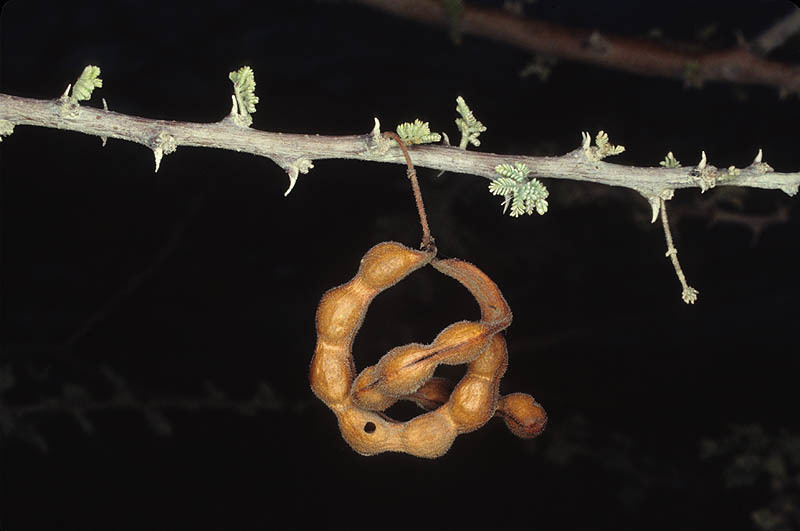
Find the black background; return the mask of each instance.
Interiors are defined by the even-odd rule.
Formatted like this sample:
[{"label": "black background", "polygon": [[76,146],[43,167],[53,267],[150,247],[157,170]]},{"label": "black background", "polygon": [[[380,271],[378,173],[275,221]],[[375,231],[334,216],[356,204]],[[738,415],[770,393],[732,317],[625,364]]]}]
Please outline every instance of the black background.
[{"label": "black background", "polygon": [[[647,201],[632,191],[574,182],[550,182],[550,212],[516,219],[503,215],[484,178],[420,169],[421,184],[441,255],[471,260],[496,280],[516,315],[507,334],[511,362],[500,392],[531,392],[550,414],[549,428],[537,441],[516,440],[497,419],[477,432],[459,437],[447,456],[432,461],[396,454],[360,457],[340,438],[333,414],[310,393],[306,371],[315,345],[314,314],[322,292],[352,277],[364,252],[384,239],[417,246],[419,227],[402,166],[320,159],[286,199],[287,174],[271,161],[233,152],[180,148],[153,173],[153,153],[138,145],[49,129],[20,127],[2,142],[2,371],[15,377],[1,402],[19,414],[2,438],[0,525],[3,529],[264,529],[289,515],[295,527],[320,516],[333,525],[382,526],[408,518],[418,524],[466,525],[485,515],[498,522],[541,528],[751,529],[750,512],[770,502],[769,484],[726,490],[723,460],[701,460],[700,440],[723,436],[732,424],[757,423],[770,433],[798,432],[797,315],[800,225],[791,199],[777,191],[709,191],[728,194],[746,213],[767,213],[784,204],[792,208],[789,222],[769,227],[757,239],[744,225],[716,224],[692,206],[700,191],[679,191],[671,203],[676,241],[689,282],[701,291],[696,306],[683,304],[659,224],[650,225]],[[533,58],[525,51],[467,35],[455,46],[447,29],[422,25],[345,2],[230,2],[200,6],[166,2],[10,2],[2,12],[2,92],[41,99],[56,98],[87,64],[100,65],[104,82],[89,105],[106,98],[112,111],[154,118],[207,122],[221,119],[231,108],[228,72],[246,64],[254,68],[260,99],[253,127],[271,131],[337,135],[368,133],[376,116],[386,128],[420,117],[457,142],[455,98],[461,94],[487,128],[479,150],[497,153],[559,155],[578,147],[581,131],[605,130],[628,151],[609,161],[654,167],[670,149],[687,167],[697,163],[702,148],[717,167],[749,165],[760,146],[776,171],[798,171],[798,98],[779,99],[776,88],[714,84],[687,90],[680,80],[664,80],[560,62],[547,82],[518,74]],[[527,15],[604,32],[640,36],[657,26],[669,39],[686,40],[716,22],[710,46],[732,45],[737,31],[750,38],[791,9],[789,2],[540,2],[525,6]],[[477,317],[477,309],[458,284],[423,269],[375,300],[355,344],[357,367],[372,363],[391,347],[413,341],[428,342],[449,322]],[[230,409],[165,408],[170,434],[157,434],[157,423],[135,408],[92,410],[89,435],[62,409],[66,388],[88,403],[101,403],[115,392],[103,368],[123,377],[139,402],[183,397],[201,404],[208,381],[235,401],[247,401],[265,383],[277,401],[251,417]],[[781,60],[798,61],[796,42],[778,52]]]}]

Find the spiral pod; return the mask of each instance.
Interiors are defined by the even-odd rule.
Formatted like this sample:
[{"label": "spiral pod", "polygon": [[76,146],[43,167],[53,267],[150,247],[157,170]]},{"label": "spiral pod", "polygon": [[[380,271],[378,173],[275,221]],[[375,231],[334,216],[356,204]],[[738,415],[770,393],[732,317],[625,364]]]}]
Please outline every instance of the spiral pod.
[{"label": "spiral pod", "polygon": [[361,326],[370,302],[380,292],[390,287],[413,271],[427,264],[433,257],[433,253],[414,251],[396,242],[383,242],[370,249],[362,259],[359,270],[352,280],[325,293],[318,307],[316,317],[317,345],[310,369],[310,379],[313,393],[329,406],[346,403],[355,373],[351,351],[356,332]]},{"label": "spiral pod", "polygon": [[[511,322],[512,314],[508,305],[494,282],[474,265],[458,260],[435,260],[433,252],[413,250],[394,242],[383,242],[367,252],[355,277],[347,283],[328,291],[323,297],[318,308],[316,321],[318,340],[309,375],[313,392],[336,414],[343,438],[360,454],[371,455],[386,451],[404,452],[421,457],[435,458],[446,453],[457,436],[479,428],[495,415],[504,419],[512,432],[521,437],[538,436],[547,421],[544,411],[529,395],[518,393],[504,397],[499,396],[499,383],[507,367],[507,351],[502,332]],[[414,343],[392,349],[374,365],[366,368],[356,377],[352,354],[353,342],[371,301],[379,293],[428,263],[444,274],[456,279],[467,288],[480,305],[481,321],[464,321],[447,326],[428,346]],[[394,421],[381,412],[399,400],[411,400],[429,411],[405,422]],[[466,374],[455,387],[444,379],[432,376],[439,364],[454,364],[468,363]]]}]

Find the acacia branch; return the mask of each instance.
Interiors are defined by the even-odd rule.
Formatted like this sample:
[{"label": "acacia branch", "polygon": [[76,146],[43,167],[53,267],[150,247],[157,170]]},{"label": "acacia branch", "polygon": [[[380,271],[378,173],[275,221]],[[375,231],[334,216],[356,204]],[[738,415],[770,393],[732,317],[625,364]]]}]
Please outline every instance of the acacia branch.
[{"label": "acacia branch", "polygon": [[800,30],[800,9],[797,9],[768,28],[753,40],[753,47],[762,54],[766,54],[779,47],[788,39]]},{"label": "acacia branch", "polygon": [[[768,60],[742,45],[725,50],[684,51],[694,47],[688,44],[669,46],[646,39],[615,36],[517,16],[504,10],[464,6],[457,20],[453,20],[439,0],[356,0],[362,4],[399,16],[428,24],[444,26],[455,23],[461,33],[480,36],[546,56],[581,62],[643,75],[680,79],[689,85],[698,86],[707,81],[716,81],[773,86],[784,92],[800,92],[800,67]],[[757,42],[759,47],[765,45],[768,50],[773,42],[779,42],[781,37],[770,34]],[[774,30],[783,34],[792,28]]]},{"label": "acacia branch", "polygon": [[[146,146],[154,152],[156,163],[160,162],[162,154],[183,146],[212,148],[243,152],[271,159],[296,179],[300,161],[306,161],[306,172],[311,160],[332,159],[348,159],[405,164],[404,155],[398,147],[386,147],[377,131],[367,134],[343,136],[328,136],[266,132],[239,125],[229,116],[215,123],[194,123],[142,118],[81,105],[75,114],[62,113],[62,100],[39,100],[0,94],[0,118],[16,126],[25,125],[70,130],[92,135],[130,141]],[[664,197],[672,190],[699,187],[704,190],[714,186],[737,186],[780,190],[794,196],[800,184],[800,172],[786,173],[775,172],[758,156],[750,166],[735,170],[719,169],[703,161],[698,166],[673,168],[624,166],[604,162],[593,156],[588,145],[584,146],[557,157],[542,157],[476,152],[445,145],[423,145],[410,147],[416,166],[495,179],[497,165],[519,162],[531,168],[531,175],[538,178],[584,181],[632,189],[649,199]],[[170,139],[171,150],[163,150],[165,138]]]}]

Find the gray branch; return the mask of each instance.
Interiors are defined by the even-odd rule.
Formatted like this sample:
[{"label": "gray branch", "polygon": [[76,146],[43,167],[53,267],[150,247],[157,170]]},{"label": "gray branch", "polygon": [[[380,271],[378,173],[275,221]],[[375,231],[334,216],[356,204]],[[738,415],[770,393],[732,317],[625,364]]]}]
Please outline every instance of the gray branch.
[{"label": "gray branch", "polygon": [[[292,183],[296,180],[298,172],[307,172],[312,160],[331,159],[348,159],[405,164],[401,149],[384,143],[376,132],[359,135],[333,136],[276,133],[256,130],[237,124],[231,115],[215,123],[195,123],[148,119],[85,106],[67,108],[69,104],[62,99],[38,100],[0,94],[0,128],[6,136],[13,130],[12,126],[25,125],[70,130],[105,138],[112,138],[134,142],[154,150],[157,171],[162,156],[181,146],[213,148],[249,153],[271,159],[288,172]],[[416,166],[495,179],[499,177],[494,168],[501,163],[523,162],[532,170],[531,175],[541,179],[560,179],[592,182],[635,190],[656,205],[658,198],[669,199],[673,190],[699,187],[702,191],[715,186],[737,186],[780,190],[794,196],[800,184],[800,172],[778,173],[762,161],[760,151],[751,165],[738,169],[716,168],[702,160],[698,165],[674,168],[625,166],[602,161],[595,147],[589,147],[584,137],[583,146],[558,157],[538,157],[470,151],[447,145],[413,146],[410,150]]]},{"label": "gray branch", "polygon": [[795,8],[791,13],[787,15],[765,31],[755,39],[753,44],[755,49],[763,54],[767,54],[776,48],[780,47],[783,43],[800,30],[800,9]]}]

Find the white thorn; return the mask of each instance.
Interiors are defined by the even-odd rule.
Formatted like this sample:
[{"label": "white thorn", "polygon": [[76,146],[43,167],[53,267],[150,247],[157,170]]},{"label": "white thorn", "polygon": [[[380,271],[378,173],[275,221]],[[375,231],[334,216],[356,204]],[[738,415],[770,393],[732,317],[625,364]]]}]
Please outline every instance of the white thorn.
[{"label": "white thorn", "polygon": [[657,196],[650,196],[648,198],[652,211],[652,216],[651,223],[653,223],[657,220],[660,209],[661,202],[661,198]]},{"label": "white thorn", "polygon": [[589,133],[587,132],[583,132],[581,133],[582,137],[582,148],[585,150],[589,148],[591,143],[591,137]]},{"label": "white thorn", "polygon": [[153,149],[154,153],[155,161],[155,173],[157,173],[159,169],[161,160],[163,156],[163,150],[161,146],[159,146]]},{"label": "white thorn", "polygon": [[310,169],[314,168],[313,162],[309,159],[305,157],[302,157],[283,167],[289,176],[290,181],[289,186],[284,195],[284,196],[288,196],[296,184],[299,174],[309,174]]},{"label": "white thorn", "polygon": [[380,123],[377,117],[374,117],[374,126],[371,132],[374,141],[377,143],[379,142],[381,138],[380,127]]},{"label": "white thorn", "polygon": [[706,167],[707,163],[707,159],[706,155],[704,151],[701,151],[701,159],[698,165],[698,169],[702,170]]},{"label": "white thorn", "polygon": [[285,197],[288,196],[294,187],[298,179],[299,172],[297,166],[292,165],[286,170],[289,177],[289,186],[284,195]]},{"label": "white thorn", "polygon": [[70,82],[61,97],[62,100],[64,100],[68,99],[69,96],[68,95],[72,85]]},{"label": "white thorn", "polygon": [[[105,146],[107,142],[107,136],[101,136],[102,147],[106,147]],[[105,98],[102,98],[103,107],[105,111],[108,111],[108,106],[106,101]]]},{"label": "white thorn", "polygon": [[374,126],[371,132],[372,140],[375,145],[375,147],[384,152],[388,149],[389,143],[381,135],[380,127],[380,123],[377,117],[374,117]]},{"label": "white thorn", "polygon": [[234,116],[238,115],[238,106],[237,101],[235,95],[231,95],[232,101],[232,107],[230,112],[230,116]]},{"label": "white thorn", "polygon": [[753,162],[755,164],[761,163],[762,161],[763,153],[761,148],[759,148],[758,152]]}]

